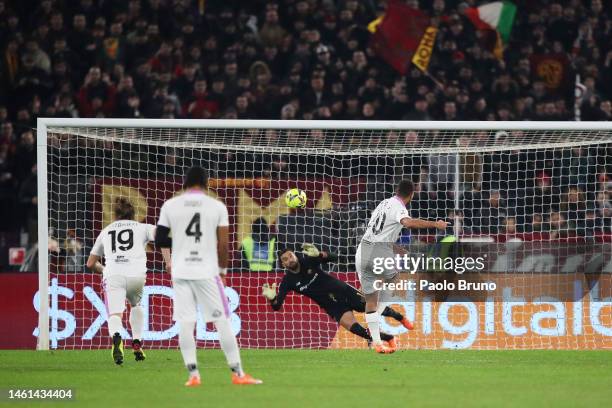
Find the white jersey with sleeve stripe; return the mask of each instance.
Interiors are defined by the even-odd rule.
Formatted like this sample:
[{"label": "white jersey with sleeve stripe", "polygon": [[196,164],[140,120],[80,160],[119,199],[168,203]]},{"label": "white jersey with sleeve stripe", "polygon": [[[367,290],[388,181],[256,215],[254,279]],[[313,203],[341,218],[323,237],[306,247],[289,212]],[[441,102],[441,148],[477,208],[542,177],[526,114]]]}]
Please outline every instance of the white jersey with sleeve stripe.
[{"label": "white jersey with sleeve stripe", "polygon": [[133,220],[118,220],[110,224],[103,229],[98,236],[92,249],[91,254],[105,258],[105,265],[103,274],[105,277],[116,275],[135,277],[142,277],[146,276],[147,266],[146,244],[155,240],[155,226],[138,222]]},{"label": "white jersey with sleeve stripe", "polygon": [[169,228],[172,239],[171,258],[173,279],[208,279],[216,277],[219,273],[217,246],[217,227],[229,226],[229,221],[227,207],[222,202],[211,197],[199,190],[189,190],[169,200],[161,208],[158,225]]},{"label": "white jersey with sleeve stripe", "polygon": [[403,227],[400,221],[404,218],[410,218],[409,213],[404,204],[398,196],[395,196],[381,201],[373,212],[368,224],[367,229],[361,241],[374,243],[395,243],[398,239],[401,233]]}]

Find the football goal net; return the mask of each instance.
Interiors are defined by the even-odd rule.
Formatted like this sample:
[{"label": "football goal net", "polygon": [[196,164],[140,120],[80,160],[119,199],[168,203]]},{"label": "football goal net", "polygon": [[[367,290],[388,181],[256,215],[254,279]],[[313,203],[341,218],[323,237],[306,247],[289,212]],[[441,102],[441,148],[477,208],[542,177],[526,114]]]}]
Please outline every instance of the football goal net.
[{"label": "football goal net", "polygon": [[[408,209],[412,218],[449,221],[448,231],[416,230],[402,232],[398,245],[421,254],[435,253],[437,243],[450,236],[461,247],[451,256],[477,252],[486,258],[484,271],[469,279],[496,281],[496,291],[453,293],[423,288],[399,294],[392,306],[412,319],[416,328],[409,332],[392,320],[384,320],[382,330],[398,336],[401,348],[612,348],[612,264],[608,261],[612,237],[612,124],[579,122],[420,122],[64,119],[38,119],[37,137],[38,153],[39,290],[33,302],[39,313],[38,349],[84,349],[109,347],[102,277],[86,268],[86,260],[99,231],[113,220],[113,201],[126,196],[136,208],[136,220],[156,225],[162,203],[180,192],[186,168],[199,165],[209,172],[208,193],[226,204],[230,218],[230,264],[226,290],[232,314],[232,324],[240,345],[249,348],[366,348],[366,342],[343,329],[319,307],[294,288],[280,311],[274,311],[260,292],[263,284],[279,283],[285,274],[278,262],[277,251],[284,248],[300,251],[304,242],[337,255],[337,260],[324,266],[326,272],[359,288],[354,255],[372,212],[381,200],[392,197],[397,182],[409,178],[416,189]],[[178,328],[172,320],[172,285],[157,247],[148,248],[148,273],[142,303],[146,311],[144,341],[147,348],[178,347]],[[199,347],[218,347],[213,326],[199,320],[196,328]],[[283,200],[287,189],[301,188],[308,198],[304,209],[290,209]],[[426,270],[413,274],[402,271],[407,280],[418,280]],[[129,327],[127,306],[123,326]]]}]

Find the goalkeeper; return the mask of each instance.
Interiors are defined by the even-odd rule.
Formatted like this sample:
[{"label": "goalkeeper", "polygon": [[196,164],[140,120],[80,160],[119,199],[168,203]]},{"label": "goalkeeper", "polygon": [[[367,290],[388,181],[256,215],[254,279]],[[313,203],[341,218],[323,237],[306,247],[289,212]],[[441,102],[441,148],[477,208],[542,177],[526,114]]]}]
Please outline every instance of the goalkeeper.
[{"label": "goalkeeper", "polygon": [[[281,264],[287,271],[276,291],[277,284],[264,284],[262,293],[270,302],[273,309],[279,311],[288,293],[292,291],[308,297],[318,304],[329,316],[337,321],[340,325],[354,334],[367,340],[369,345],[372,339],[367,329],[357,322],[354,315],[354,311],[363,313],[365,309],[365,299],[361,292],[355,288],[323,271],[320,266],[321,264],[335,261],[338,257],[324,251],[319,251],[313,244],[302,244],[303,253],[296,253],[288,249],[283,250],[280,255]],[[387,306],[381,314],[395,319],[408,329],[413,329],[412,323],[401,314]],[[381,333],[381,339],[387,342],[392,350],[397,348],[393,335]]]}]

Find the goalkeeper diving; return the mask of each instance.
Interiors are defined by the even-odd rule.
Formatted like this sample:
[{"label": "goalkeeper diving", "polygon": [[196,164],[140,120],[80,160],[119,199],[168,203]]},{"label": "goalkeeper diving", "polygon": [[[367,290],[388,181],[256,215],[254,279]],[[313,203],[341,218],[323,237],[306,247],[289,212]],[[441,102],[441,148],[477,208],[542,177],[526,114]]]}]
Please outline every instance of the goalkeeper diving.
[{"label": "goalkeeper diving", "polygon": [[[354,312],[364,313],[365,309],[365,298],[359,290],[323,271],[321,265],[328,262],[333,262],[337,259],[336,255],[324,251],[320,251],[313,244],[302,244],[303,253],[297,253],[288,249],[283,250],[280,255],[281,266],[287,271],[279,285],[277,294],[277,284],[263,284],[262,295],[267,298],[272,308],[276,311],[280,310],[288,293],[292,291],[308,297],[320,306],[326,313],[343,327],[358,336],[364,338],[370,345],[372,341],[369,331],[356,320]],[[408,330],[413,329],[413,324],[404,316],[400,313],[387,306],[380,315],[390,317],[399,322]],[[393,336],[386,333],[380,333],[382,341],[386,341],[390,349],[396,349],[397,345]]]}]

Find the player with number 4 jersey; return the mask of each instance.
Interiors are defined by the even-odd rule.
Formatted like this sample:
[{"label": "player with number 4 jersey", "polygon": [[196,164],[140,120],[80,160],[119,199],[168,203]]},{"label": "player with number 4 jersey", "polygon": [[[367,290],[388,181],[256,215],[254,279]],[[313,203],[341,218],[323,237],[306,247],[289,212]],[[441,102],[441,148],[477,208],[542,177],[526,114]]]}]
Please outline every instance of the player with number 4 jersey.
[{"label": "player with number 4 jersey", "polygon": [[[130,324],[132,331],[132,347],[134,355],[136,361],[143,361],[146,357],[142,347],[142,336],[144,328],[144,310],[140,303],[146,278],[147,265],[146,244],[155,240],[155,226],[134,221],[135,210],[132,204],[123,196],[115,200],[114,209],[116,220],[102,230],[96,240],[87,262],[88,267],[99,273],[103,273],[103,282],[104,296],[108,317],[107,321],[109,333],[112,339],[112,356],[115,363],[119,365],[123,363],[123,340],[121,336],[122,326],[121,318],[124,311],[126,298],[130,304]],[[99,262],[103,256],[105,260],[104,266]]]},{"label": "player with number 4 jersey", "polygon": [[193,167],[186,173],[183,193],[169,200],[162,206],[157,227],[156,244],[161,248],[167,271],[171,273],[174,291],[173,306],[173,319],[179,323],[179,346],[190,377],[185,386],[196,386],[201,384],[200,375],[197,366],[196,345],[194,336],[198,307],[205,322],[213,322],[216,327],[220,344],[232,373],[232,383],[237,384],[260,384],[260,381],[243,372],[237,341],[231,327],[228,301],[224,291],[224,284],[220,276],[225,276],[229,254],[229,220],[227,208],[222,202],[211,197],[205,193],[207,186],[207,174],[201,167]]}]

